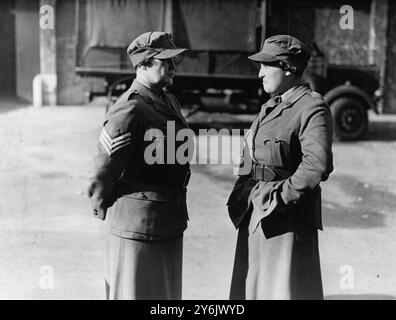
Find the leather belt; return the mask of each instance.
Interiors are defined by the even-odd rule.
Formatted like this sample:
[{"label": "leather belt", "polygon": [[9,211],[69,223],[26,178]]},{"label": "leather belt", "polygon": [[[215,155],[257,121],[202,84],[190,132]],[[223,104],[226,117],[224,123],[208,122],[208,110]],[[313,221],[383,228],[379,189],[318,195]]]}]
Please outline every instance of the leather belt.
[{"label": "leather belt", "polygon": [[252,178],[257,181],[273,181],[282,180],[288,178],[290,175],[289,171],[285,169],[279,168],[269,165],[265,165],[253,163],[252,172]]},{"label": "leather belt", "polygon": [[176,172],[166,171],[158,172],[148,171],[147,168],[139,168],[139,169],[128,171],[123,175],[123,180],[129,180],[139,182],[143,184],[152,185],[156,185],[166,187],[173,189],[185,189],[189,183],[191,173],[190,169],[185,170]]}]

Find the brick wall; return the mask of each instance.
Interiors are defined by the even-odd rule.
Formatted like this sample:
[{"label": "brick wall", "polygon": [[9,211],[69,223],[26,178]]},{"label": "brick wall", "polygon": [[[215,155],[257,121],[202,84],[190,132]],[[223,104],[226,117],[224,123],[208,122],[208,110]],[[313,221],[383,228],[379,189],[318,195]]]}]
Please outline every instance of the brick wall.
[{"label": "brick wall", "polygon": [[369,2],[365,1],[366,5],[362,6],[353,5],[354,11],[354,30],[344,30],[340,28],[339,22],[341,17],[340,8],[344,3],[340,1],[331,2],[327,1],[301,1],[279,0],[269,2],[268,35],[279,34],[289,34],[298,38],[309,45],[315,40],[320,50],[324,52],[328,59],[329,63],[336,64],[344,64],[367,65],[368,58],[369,12]]}]

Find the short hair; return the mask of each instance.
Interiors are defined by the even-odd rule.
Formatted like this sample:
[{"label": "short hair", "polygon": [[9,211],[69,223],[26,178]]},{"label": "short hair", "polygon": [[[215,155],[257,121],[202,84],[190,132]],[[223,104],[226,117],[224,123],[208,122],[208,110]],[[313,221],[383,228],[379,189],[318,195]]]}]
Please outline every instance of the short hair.
[{"label": "short hair", "polygon": [[305,67],[303,68],[300,66],[289,64],[286,63],[282,61],[279,61],[279,66],[280,66],[282,70],[291,72],[293,74],[299,77],[300,77],[303,75],[305,68]]},{"label": "short hair", "polygon": [[279,68],[285,71],[289,71],[290,72],[296,76],[300,77],[302,76],[305,69],[295,65],[284,63],[286,62],[281,61],[277,60],[279,61],[267,62],[260,62],[266,65]]}]

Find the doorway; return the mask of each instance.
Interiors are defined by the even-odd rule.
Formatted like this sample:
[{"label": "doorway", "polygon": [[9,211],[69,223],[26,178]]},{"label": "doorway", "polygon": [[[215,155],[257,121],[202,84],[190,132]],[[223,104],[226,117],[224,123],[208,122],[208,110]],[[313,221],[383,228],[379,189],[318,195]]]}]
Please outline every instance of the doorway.
[{"label": "doorway", "polygon": [[14,96],[16,91],[16,83],[15,42],[15,19],[14,17],[15,1],[11,0],[4,0],[0,2],[0,76],[0,93],[7,95]]}]

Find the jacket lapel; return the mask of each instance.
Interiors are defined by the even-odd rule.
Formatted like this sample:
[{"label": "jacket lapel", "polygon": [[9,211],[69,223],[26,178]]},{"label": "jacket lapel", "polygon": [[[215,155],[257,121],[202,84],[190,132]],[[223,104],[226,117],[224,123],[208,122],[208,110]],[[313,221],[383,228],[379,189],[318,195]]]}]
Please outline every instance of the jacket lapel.
[{"label": "jacket lapel", "polygon": [[188,124],[181,112],[179,104],[176,100],[175,102],[175,98],[170,95],[166,92],[165,91],[165,95],[170,107],[174,110],[175,114],[184,124],[188,126]]},{"label": "jacket lapel", "polygon": [[155,109],[159,111],[170,116],[179,118],[178,113],[177,115],[166,102],[161,100],[162,99],[155,100],[157,103],[154,104]]},{"label": "jacket lapel", "polygon": [[286,109],[289,108],[310,90],[308,85],[304,84],[299,86],[298,86],[291,95],[286,100],[281,102],[270,114],[261,121],[258,127],[260,127],[265,124],[277,117]]}]

